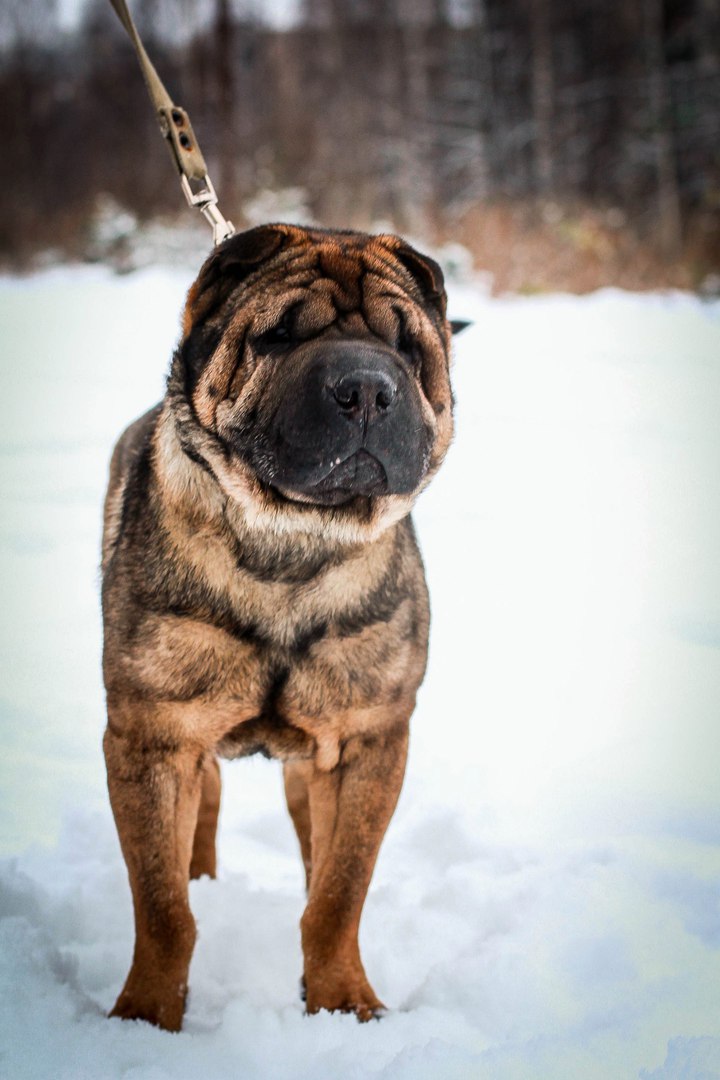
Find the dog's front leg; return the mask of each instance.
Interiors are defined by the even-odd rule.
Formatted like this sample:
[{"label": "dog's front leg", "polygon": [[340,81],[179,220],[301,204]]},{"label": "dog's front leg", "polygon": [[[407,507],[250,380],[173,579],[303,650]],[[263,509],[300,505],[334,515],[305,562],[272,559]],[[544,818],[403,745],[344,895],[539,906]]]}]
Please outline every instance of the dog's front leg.
[{"label": "dog's front leg", "polygon": [[189,871],[206,755],[200,747],[158,732],[164,729],[156,722],[123,725],[121,717],[115,722],[111,711],[104,741],[110,799],[124,856],[127,864],[134,906],[136,938],[132,967],[111,1015],[129,1019],[142,1019],[174,1032],[181,1028],[187,990],[188,969],[195,940],[195,924],[188,903]]},{"label": "dog's front leg", "polygon": [[368,982],[359,953],[358,932],[361,914],[377,855],[401,788],[407,751],[407,723],[385,733],[352,737],[344,746],[339,764],[330,773],[309,765],[307,776],[312,830],[312,869],[308,902],[301,922],[307,1009],[310,1014],[323,1009],[353,1012],[363,1021],[378,1015],[384,1007]]}]

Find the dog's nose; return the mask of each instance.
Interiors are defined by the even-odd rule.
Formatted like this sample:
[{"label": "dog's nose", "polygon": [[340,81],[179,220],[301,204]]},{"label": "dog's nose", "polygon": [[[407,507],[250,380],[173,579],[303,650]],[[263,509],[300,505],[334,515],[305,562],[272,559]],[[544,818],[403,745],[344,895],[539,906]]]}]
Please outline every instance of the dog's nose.
[{"label": "dog's nose", "polygon": [[365,417],[370,420],[389,411],[394,403],[399,386],[388,371],[381,370],[357,369],[344,374],[331,385],[331,392],[341,412],[349,416]]}]

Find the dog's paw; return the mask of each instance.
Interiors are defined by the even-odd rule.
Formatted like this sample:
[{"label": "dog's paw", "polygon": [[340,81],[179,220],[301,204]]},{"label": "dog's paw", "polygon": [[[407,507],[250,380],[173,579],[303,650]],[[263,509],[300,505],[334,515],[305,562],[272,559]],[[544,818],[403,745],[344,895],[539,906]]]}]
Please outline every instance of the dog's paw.
[{"label": "dog's paw", "polygon": [[354,1006],[350,1011],[354,1011],[359,1022],[364,1023],[373,1020],[380,1020],[388,1013],[388,1009],[380,1003],[375,1006],[362,1005]]},{"label": "dog's paw", "polygon": [[359,980],[353,985],[331,985],[326,981],[322,981],[314,987],[308,987],[304,976],[301,982],[301,997],[305,1001],[307,1014],[314,1014],[322,1010],[331,1012],[354,1013],[360,1023],[376,1019],[381,1019],[388,1011],[384,1005],[377,997],[366,979]]},{"label": "dog's paw", "polygon": [[372,1020],[379,1020],[387,1014],[388,1010],[380,1001],[376,1003],[364,1002],[346,1002],[334,1006],[318,1005],[311,1007],[306,1007],[306,1011],[309,1015],[314,1014],[323,1010],[331,1012],[354,1013],[359,1023],[365,1023]]},{"label": "dog's paw", "polygon": [[142,1020],[170,1032],[177,1032],[181,1030],[187,995],[187,986],[183,984],[168,994],[160,994],[151,990],[142,993],[127,987],[122,991],[109,1015],[112,1019],[116,1017],[125,1020]]}]

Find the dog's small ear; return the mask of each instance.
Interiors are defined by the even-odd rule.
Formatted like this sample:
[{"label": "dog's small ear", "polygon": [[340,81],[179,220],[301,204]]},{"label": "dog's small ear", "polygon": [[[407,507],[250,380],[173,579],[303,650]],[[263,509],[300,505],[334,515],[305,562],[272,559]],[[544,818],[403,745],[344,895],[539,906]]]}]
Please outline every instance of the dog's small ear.
[{"label": "dog's small ear", "polygon": [[396,259],[410,274],[419,288],[426,303],[436,306],[444,319],[446,308],[447,300],[442,269],[435,260],[419,252],[410,245],[398,237],[388,237],[386,241]]},{"label": "dog's small ear", "polygon": [[423,255],[407,244],[403,242],[394,252],[395,256],[409,272],[420,286],[424,296],[430,302],[445,302],[445,293],[444,278],[442,270],[438,263],[430,257]]},{"label": "dog's small ear", "polygon": [[280,227],[273,225],[262,225],[232,236],[219,245],[205,265],[212,263],[217,270],[242,278],[277,252],[284,244],[287,234]]},{"label": "dog's small ear", "polygon": [[460,333],[473,324],[470,320],[455,319],[450,321],[450,325],[452,334],[455,335]]},{"label": "dog's small ear", "polygon": [[280,250],[288,238],[287,230],[275,225],[263,225],[232,236],[217,247],[205,261],[196,280],[188,294],[183,321],[183,333],[186,338],[193,329],[203,322],[221,306],[240,282]]},{"label": "dog's small ear", "polygon": [[217,247],[206,260],[188,294],[183,317],[183,331],[179,354],[184,372],[186,394],[191,393],[205,364],[217,346],[222,334],[222,328],[210,321],[242,281],[274,255],[281,250],[289,236],[288,230],[276,225],[263,225],[232,236]]},{"label": "dog's small ear", "polygon": [[438,263],[429,257],[421,254],[407,244],[403,244],[395,253],[396,257],[412,275],[421,287],[423,292],[427,299],[437,301],[445,296],[444,278],[442,270]]}]

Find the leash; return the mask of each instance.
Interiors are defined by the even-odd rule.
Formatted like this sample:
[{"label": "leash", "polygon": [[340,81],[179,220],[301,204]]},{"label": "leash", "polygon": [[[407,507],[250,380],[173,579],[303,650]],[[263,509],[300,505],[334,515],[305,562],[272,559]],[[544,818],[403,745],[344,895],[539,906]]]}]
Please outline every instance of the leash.
[{"label": "leash", "polygon": [[174,104],[146,52],[125,0],[110,0],[135,49],[150,97],[156,109],[161,132],[168,144],[172,158],[179,172],[181,187],[189,205],[198,209],[212,227],[214,244],[218,244],[235,234],[235,229],[232,223],[224,218],[217,206],[218,198],[207,171],[207,167],[192,128],[188,115],[184,109]]}]

